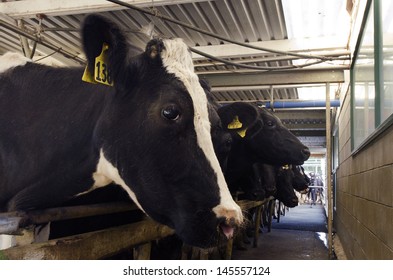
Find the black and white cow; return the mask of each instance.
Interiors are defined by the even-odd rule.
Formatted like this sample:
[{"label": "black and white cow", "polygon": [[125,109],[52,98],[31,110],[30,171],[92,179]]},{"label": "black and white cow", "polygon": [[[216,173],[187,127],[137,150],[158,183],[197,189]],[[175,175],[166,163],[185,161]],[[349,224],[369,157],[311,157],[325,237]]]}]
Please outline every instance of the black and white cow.
[{"label": "black and white cow", "polygon": [[233,227],[241,224],[243,219],[241,209],[232,199],[213,147],[212,130],[220,120],[215,110],[209,110],[206,96],[193,69],[193,63],[187,46],[179,39],[150,41],[142,54],[136,55],[131,50],[123,33],[114,23],[100,16],[90,15],[85,19],[82,30],[83,44],[90,69],[94,69],[105,44],[106,48],[108,73],[101,63],[101,78],[112,79],[115,87],[110,87],[81,82],[83,68],[54,68],[32,63],[23,59],[18,62],[13,60],[10,68],[5,67],[6,57],[1,60],[0,87],[0,198],[1,211],[24,210],[54,206],[78,195],[113,182],[121,186],[143,211],[157,221],[172,227],[185,242],[195,246],[206,247],[213,245],[220,229],[229,237],[233,234]]}]

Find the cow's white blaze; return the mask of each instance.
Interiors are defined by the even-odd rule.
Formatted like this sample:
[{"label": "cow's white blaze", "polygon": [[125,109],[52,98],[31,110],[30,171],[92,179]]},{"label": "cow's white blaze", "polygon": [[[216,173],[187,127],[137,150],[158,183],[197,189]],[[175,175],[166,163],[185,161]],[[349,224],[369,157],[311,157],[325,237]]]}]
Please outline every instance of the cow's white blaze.
[{"label": "cow's white blaze", "polygon": [[27,62],[31,62],[31,60],[23,56],[22,54],[10,52],[8,52],[3,55],[4,56],[0,56],[0,73],[2,73],[10,69],[18,66],[22,66],[26,64]]},{"label": "cow's white blaze", "polygon": [[198,76],[194,73],[194,67],[191,55],[185,43],[180,39],[173,40],[164,40],[164,49],[161,55],[162,60],[167,72],[175,75],[185,86],[192,99],[195,114],[194,117],[194,124],[196,132],[198,145],[204,153],[217,177],[220,194],[221,203],[212,209],[218,217],[233,217],[238,223],[242,223],[242,216],[240,207],[234,202],[228,188],[218,160],[214,151],[211,135],[211,125],[209,120],[207,98],[205,93],[199,82]]},{"label": "cow's white blaze", "polygon": [[102,149],[101,149],[100,153],[100,157],[97,166],[96,170],[92,176],[94,180],[94,186],[86,192],[89,192],[97,188],[103,187],[113,182],[121,186],[127,193],[138,207],[143,211],[144,211],[137,199],[135,194],[132,190],[130,186],[127,185],[120,175],[118,169],[114,166],[106,159]]}]

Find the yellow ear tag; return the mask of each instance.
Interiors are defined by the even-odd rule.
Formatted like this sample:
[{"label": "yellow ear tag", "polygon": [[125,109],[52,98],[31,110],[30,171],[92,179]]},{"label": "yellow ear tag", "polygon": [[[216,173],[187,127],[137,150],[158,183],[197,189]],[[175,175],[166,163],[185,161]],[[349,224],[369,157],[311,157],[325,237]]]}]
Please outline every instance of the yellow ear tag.
[{"label": "yellow ear tag", "polygon": [[246,135],[247,128],[242,130],[236,131],[240,137],[244,138]]},{"label": "yellow ear tag", "polygon": [[288,170],[289,169],[289,165],[288,164],[283,166],[282,167],[283,170]]},{"label": "yellow ear tag", "polygon": [[242,124],[239,120],[238,116],[235,116],[232,122],[228,124],[227,128],[230,129],[237,129],[242,128]]},{"label": "yellow ear tag", "polygon": [[100,55],[95,58],[95,63],[94,72],[93,74],[91,70],[87,65],[84,72],[82,78],[83,81],[95,84],[99,83],[104,84],[109,86],[113,86],[113,82],[111,74],[111,72],[108,66],[107,51],[109,47],[107,43],[103,43],[102,50],[100,54]]},{"label": "yellow ear tag", "polygon": [[108,65],[107,51],[109,47],[107,43],[103,43],[102,51],[100,55],[95,58],[95,59],[94,80],[98,83],[104,84],[109,86],[113,86],[113,82],[111,74],[111,70]]},{"label": "yellow ear tag", "polygon": [[94,77],[90,70],[88,66],[86,66],[82,77],[82,80],[86,82],[95,84],[97,83],[94,79]]}]

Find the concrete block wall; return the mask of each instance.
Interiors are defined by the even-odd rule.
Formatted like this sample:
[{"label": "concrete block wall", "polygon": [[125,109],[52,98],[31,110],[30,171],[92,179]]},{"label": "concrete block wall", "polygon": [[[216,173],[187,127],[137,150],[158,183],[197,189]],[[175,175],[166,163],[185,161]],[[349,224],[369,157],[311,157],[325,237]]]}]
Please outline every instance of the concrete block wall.
[{"label": "concrete block wall", "polygon": [[341,110],[338,116],[339,134],[339,166],[337,170],[336,195],[336,207],[334,211],[334,225],[348,259],[393,259],[393,127],[389,128],[356,154],[352,156],[351,149],[350,108],[350,94],[348,93],[343,100]]}]

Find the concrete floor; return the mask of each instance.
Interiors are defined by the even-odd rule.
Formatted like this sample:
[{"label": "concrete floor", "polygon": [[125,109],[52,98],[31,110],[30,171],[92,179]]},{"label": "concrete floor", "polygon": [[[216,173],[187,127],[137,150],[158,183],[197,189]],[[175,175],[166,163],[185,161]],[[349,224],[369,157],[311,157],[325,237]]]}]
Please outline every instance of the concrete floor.
[{"label": "concrete floor", "polygon": [[327,237],[326,217],[323,206],[319,204],[311,208],[309,204],[303,204],[291,209],[286,212],[285,216],[281,216],[279,224],[274,218],[271,232],[267,232],[266,228],[259,234],[258,248],[253,248],[249,244],[247,250],[233,250],[232,259],[250,260],[254,260],[258,259],[263,260],[328,260]]}]

